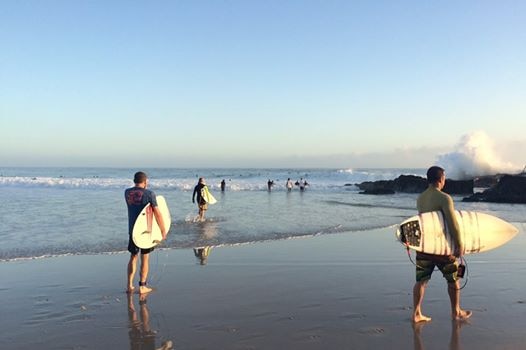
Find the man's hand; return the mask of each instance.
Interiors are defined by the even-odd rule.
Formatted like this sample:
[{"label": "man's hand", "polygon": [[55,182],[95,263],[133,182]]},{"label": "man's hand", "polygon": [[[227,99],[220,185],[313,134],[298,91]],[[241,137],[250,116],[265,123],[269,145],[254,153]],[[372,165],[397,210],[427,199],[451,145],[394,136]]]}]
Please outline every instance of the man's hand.
[{"label": "man's hand", "polygon": [[463,250],[463,247],[456,247],[453,255],[457,258],[458,258],[462,257],[463,253],[462,254]]}]

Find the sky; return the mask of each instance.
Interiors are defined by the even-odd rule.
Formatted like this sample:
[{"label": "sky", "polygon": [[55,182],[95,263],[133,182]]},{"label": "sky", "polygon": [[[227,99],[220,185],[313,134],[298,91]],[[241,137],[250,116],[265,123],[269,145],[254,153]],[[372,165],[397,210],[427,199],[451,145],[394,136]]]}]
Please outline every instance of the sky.
[{"label": "sky", "polygon": [[526,163],[526,26],[524,1],[330,1],[271,1],[227,0],[207,1],[7,0],[0,4],[0,166],[119,166],[202,167],[425,167],[462,148],[458,144],[481,133],[492,145],[492,160],[522,169]]}]

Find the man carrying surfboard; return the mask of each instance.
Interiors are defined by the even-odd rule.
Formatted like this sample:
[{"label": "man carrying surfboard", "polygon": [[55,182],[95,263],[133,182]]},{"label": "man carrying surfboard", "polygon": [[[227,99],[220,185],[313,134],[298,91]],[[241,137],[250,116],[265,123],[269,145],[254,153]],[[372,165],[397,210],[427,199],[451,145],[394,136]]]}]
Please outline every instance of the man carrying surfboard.
[{"label": "man carrying surfboard", "polygon": [[460,291],[457,273],[458,265],[455,259],[461,257],[463,249],[463,244],[457,220],[454,211],[454,205],[452,197],[441,191],[445,185],[445,173],[444,169],[437,166],[433,166],[428,169],[427,174],[428,187],[424,192],[420,194],[417,200],[417,208],[420,213],[436,211],[441,211],[445,219],[448,230],[453,238],[456,248],[454,255],[436,255],[418,252],[416,256],[416,282],[413,289],[413,299],[414,303],[413,322],[424,322],[431,321],[431,318],[422,314],[421,307],[427,285],[436,266],[442,273],[447,282],[453,320],[464,320],[470,317],[473,312],[461,309],[460,304]]},{"label": "man carrying surfboard", "polygon": [[197,195],[197,202],[199,211],[198,216],[199,221],[204,221],[205,219],[205,213],[208,208],[208,206],[207,202],[202,194],[203,194],[203,189],[205,189],[206,185],[204,178],[200,177],[198,181],[198,183],[194,188],[194,189],[192,197],[192,202],[195,203],[196,197]]},{"label": "man carrying surfboard", "polygon": [[155,193],[147,188],[148,184],[148,176],[143,172],[137,172],[134,176],[134,180],[135,186],[125,190],[125,198],[128,210],[129,228],[129,235],[128,250],[131,255],[128,263],[127,274],[127,292],[130,293],[134,292],[133,280],[136,272],[139,251],[141,254],[141,265],[139,287],[139,293],[144,294],[153,290],[147,286],[147,280],[149,269],[149,254],[154,248],[145,249],[137,247],[133,241],[132,236],[134,225],[139,215],[144,207],[149,204],[153,209],[153,213],[161,230],[162,239],[164,240],[167,234],[162,215],[158,207]]}]

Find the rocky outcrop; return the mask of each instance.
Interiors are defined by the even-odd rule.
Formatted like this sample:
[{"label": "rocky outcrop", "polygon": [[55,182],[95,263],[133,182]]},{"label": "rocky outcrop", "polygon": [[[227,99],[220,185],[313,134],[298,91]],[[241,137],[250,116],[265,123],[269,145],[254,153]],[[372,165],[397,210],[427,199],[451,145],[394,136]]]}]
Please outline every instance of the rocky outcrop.
[{"label": "rocky outcrop", "polygon": [[452,195],[460,195],[473,194],[474,192],[474,180],[452,180],[446,179],[446,183],[442,191]]},{"label": "rocky outcrop", "polygon": [[468,202],[484,202],[507,203],[521,203],[526,204],[526,176],[516,175],[503,175],[495,185],[481,193],[476,193],[469,197],[463,198],[463,201]]},{"label": "rocky outcrop", "polygon": [[474,187],[481,188],[489,188],[497,184],[499,179],[502,175],[487,175],[483,176],[475,177],[474,182]]},{"label": "rocky outcrop", "polygon": [[[422,177],[411,175],[402,175],[394,180],[385,180],[364,182],[356,185],[362,191],[361,194],[393,194],[397,192],[408,193],[422,193],[428,186],[427,180]],[[446,180],[446,184],[443,190],[447,193],[452,194],[473,194],[473,180],[462,181]]]},{"label": "rocky outcrop", "polygon": [[393,190],[384,188],[377,188],[375,189],[370,189],[363,191],[359,192],[360,194],[379,195],[388,195],[397,193]]}]

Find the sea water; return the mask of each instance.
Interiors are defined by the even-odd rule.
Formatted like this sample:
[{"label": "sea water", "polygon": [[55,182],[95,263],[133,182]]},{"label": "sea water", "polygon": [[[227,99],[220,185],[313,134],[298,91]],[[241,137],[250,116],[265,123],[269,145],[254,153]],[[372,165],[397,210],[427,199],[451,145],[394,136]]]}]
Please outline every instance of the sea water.
[{"label": "sea water", "polygon": [[[171,212],[173,223],[163,247],[176,249],[203,246],[230,245],[343,232],[360,233],[375,228],[390,227],[417,213],[415,206],[417,194],[362,195],[354,184],[369,181],[396,179],[400,174],[424,176],[426,169],[171,169],[51,168],[0,168],[0,181],[2,221],[0,228],[0,261],[72,254],[96,254],[122,252],[126,250],[128,238],[126,205],[124,201],[124,189],[133,186],[133,174],[138,170],[146,170],[150,179],[150,189],[166,198]],[[461,202],[462,197],[454,197],[456,209],[483,211],[519,225],[526,223],[526,205]],[[199,177],[204,177],[211,191],[218,200],[217,204],[209,206],[205,222],[196,222],[197,208],[192,202],[193,189]],[[289,177],[294,183],[301,178],[306,179],[310,185],[302,193],[297,186],[289,193],[284,185]],[[220,192],[220,182],[225,179],[226,191]],[[267,186],[267,180],[275,181],[270,192]]]}]

